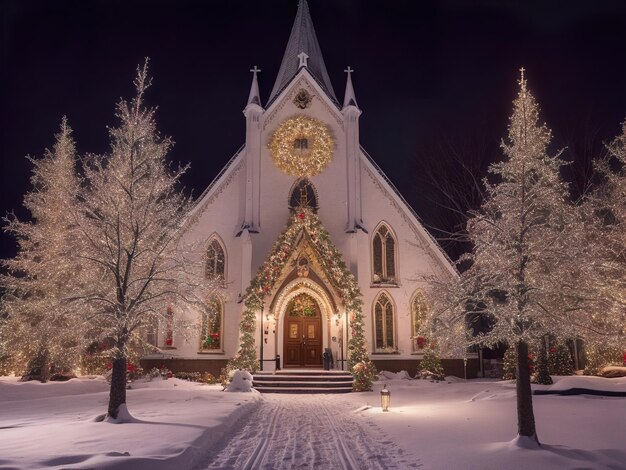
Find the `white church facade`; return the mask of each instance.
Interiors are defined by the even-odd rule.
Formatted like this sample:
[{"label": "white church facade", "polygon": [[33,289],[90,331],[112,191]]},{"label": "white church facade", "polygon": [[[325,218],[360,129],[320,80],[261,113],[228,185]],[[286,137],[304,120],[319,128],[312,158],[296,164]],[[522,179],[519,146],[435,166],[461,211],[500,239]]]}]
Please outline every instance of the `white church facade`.
[{"label": "white church facade", "polygon": [[[256,316],[254,335],[259,367],[267,371],[283,368],[322,368],[322,352],[331,350],[335,368],[346,369],[347,344],[351,331],[342,293],[333,281],[333,274],[308,233],[300,234],[286,250],[285,260],[276,245],[290,220],[314,218],[322,227],[360,288],[367,350],[379,370],[415,370],[426,344],[416,331],[428,308],[423,277],[433,273],[456,276],[455,268],[435,240],[426,231],[410,207],[359,143],[359,109],[348,66],[343,105],[337,100],[322,57],[306,1],[301,1],[272,94],[264,103],[259,95],[256,66],[245,112],[246,142],[198,199],[181,234],[181,242],[201,244],[206,254],[206,279],[221,279],[222,291],[213,300],[213,315],[193,311],[171,312],[198,324],[193,334],[180,335],[163,324],[152,339],[159,352],[143,358],[145,366],[164,365],[174,370],[208,371],[216,375],[237,352],[240,345],[240,323],[250,285],[274,265],[267,257],[282,257],[270,273],[273,282],[262,293],[262,305]],[[463,374],[462,358],[443,360],[447,373]],[[472,360],[472,375],[478,361]]]}]

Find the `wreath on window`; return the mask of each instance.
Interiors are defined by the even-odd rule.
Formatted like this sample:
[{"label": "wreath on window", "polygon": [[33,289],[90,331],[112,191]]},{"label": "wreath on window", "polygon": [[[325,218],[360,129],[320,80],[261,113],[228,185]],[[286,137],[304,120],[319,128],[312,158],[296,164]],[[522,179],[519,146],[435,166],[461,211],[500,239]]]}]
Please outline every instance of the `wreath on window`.
[{"label": "wreath on window", "polygon": [[329,130],[326,125],[315,119],[300,115],[285,121],[276,129],[269,143],[269,147],[274,164],[282,171],[292,176],[301,177],[310,177],[322,172],[331,161],[334,142]]}]

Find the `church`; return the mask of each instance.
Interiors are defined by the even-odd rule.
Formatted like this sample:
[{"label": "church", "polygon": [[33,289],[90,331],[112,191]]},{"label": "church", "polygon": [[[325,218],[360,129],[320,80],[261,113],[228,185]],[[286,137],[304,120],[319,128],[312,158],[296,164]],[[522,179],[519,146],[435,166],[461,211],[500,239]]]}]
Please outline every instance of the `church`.
[{"label": "church", "polygon": [[[345,89],[341,102],[335,93],[322,56],[306,0],[301,0],[273,89],[266,100],[260,98],[256,65],[252,70],[252,81],[244,113],[246,130],[245,142],[196,202],[180,236],[181,242],[201,244],[206,257],[206,279],[220,280],[221,291],[211,299],[212,313],[170,311],[169,315],[183,315],[198,327],[189,334],[181,335],[165,324],[149,338],[159,352],[143,358],[144,367],[164,365],[174,371],[207,371],[217,375],[239,351],[242,334],[242,316],[248,313],[253,320],[249,328],[261,371],[296,368],[322,369],[323,352],[331,355],[334,369],[346,370],[353,311],[360,310],[367,353],[379,370],[414,372],[427,344],[417,329],[429,310],[423,278],[428,275],[456,276],[455,267],[396,189],[359,142],[359,119],[362,112],[351,79],[352,68],[347,67]],[[464,376],[463,358],[443,351],[445,373]],[[479,362],[471,356],[467,376],[474,376]]]}]

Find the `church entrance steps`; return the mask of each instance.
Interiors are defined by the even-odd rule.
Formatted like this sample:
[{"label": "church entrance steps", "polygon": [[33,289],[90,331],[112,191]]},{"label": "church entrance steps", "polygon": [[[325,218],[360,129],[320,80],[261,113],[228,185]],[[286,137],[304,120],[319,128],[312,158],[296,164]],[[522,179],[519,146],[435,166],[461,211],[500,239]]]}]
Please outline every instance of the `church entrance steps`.
[{"label": "church entrance steps", "polygon": [[284,370],[273,372],[258,372],[254,374],[253,381],[254,388],[263,393],[351,393],[353,385],[353,379],[352,375],[344,371],[327,371],[305,370],[299,369],[297,370]]}]

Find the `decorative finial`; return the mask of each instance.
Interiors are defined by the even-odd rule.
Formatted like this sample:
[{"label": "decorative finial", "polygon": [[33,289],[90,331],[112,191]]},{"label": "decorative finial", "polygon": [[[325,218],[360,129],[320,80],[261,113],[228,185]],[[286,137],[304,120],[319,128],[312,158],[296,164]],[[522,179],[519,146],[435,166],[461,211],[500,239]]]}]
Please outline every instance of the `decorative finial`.
[{"label": "decorative finial", "polygon": [[250,73],[251,71],[255,76],[262,71],[260,70],[262,69],[258,69],[256,65],[252,68],[254,69],[250,69]]},{"label": "decorative finial", "polygon": [[299,60],[299,68],[303,67],[307,67],[307,59],[310,57],[304,52],[302,52],[297,56]]},{"label": "decorative finial", "polygon": [[351,75],[352,72],[354,72],[354,69],[353,69],[349,66],[346,67],[348,68],[343,71],[349,74],[347,75]]}]

